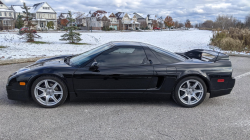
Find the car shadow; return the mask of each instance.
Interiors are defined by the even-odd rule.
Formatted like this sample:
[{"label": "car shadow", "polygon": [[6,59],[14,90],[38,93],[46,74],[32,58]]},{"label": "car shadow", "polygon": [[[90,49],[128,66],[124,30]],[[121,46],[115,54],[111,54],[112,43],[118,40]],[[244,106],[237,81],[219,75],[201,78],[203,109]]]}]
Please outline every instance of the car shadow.
[{"label": "car shadow", "polygon": [[154,98],[150,97],[152,98],[98,98],[92,99],[94,98],[88,99],[80,99],[73,101],[68,101],[64,104],[67,105],[93,105],[91,104],[100,105],[157,105],[155,106],[160,105],[176,107],[179,106],[169,97]]},{"label": "car shadow", "polygon": [[[166,97],[156,98],[152,97],[154,98],[96,98],[82,99],[78,99],[74,101],[71,101],[67,100],[62,106],[66,107],[69,106],[83,106],[88,105],[102,106],[106,105],[107,106],[118,105],[116,106],[125,105],[145,105],[162,106],[179,107],[170,97]],[[39,107],[33,100],[27,101],[17,101],[9,100],[6,98],[7,99],[3,102],[1,103],[10,106],[14,106],[20,108]]]}]

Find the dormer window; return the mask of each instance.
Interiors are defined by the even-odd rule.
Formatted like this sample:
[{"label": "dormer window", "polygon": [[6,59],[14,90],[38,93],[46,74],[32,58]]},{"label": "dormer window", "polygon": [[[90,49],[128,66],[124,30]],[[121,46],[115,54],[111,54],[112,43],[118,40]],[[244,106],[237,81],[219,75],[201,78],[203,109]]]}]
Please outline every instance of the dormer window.
[{"label": "dormer window", "polygon": [[50,7],[43,7],[43,9],[48,10],[50,10]]}]

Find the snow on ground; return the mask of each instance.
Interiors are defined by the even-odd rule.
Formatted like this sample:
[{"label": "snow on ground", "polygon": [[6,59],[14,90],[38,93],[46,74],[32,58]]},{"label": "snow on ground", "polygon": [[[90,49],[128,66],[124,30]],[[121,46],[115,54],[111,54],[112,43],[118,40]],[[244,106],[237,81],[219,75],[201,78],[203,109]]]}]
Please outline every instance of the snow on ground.
[{"label": "snow on ground", "polygon": [[193,49],[209,49],[208,45],[212,36],[212,31],[191,30],[193,31],[171,31],[139,32],[122,32],[110,33],[106,32],[100,33],[82,33],[81,38],[83,39],[80,43],[87,43],[91,45],[76,45],[66,44],[67,42],[63,41],[59,41],[60,37],[63,33],[38,33],[43,38],[36,41],[42,41],[50,43],[48,44],[37,44],[27,43],[22,40],[19,40],[20,36],[16,34],[0,34],[0,46],[7,46],[7,48],[0,48],[0,60],[9,59],[28,58],[32,57],[51,56],[69,54],[78,54],[98,46],[105,43],[112,41],[133,41],[142,42],[154,45],[168,50],[174,52],[182,52],[187,51]]}]

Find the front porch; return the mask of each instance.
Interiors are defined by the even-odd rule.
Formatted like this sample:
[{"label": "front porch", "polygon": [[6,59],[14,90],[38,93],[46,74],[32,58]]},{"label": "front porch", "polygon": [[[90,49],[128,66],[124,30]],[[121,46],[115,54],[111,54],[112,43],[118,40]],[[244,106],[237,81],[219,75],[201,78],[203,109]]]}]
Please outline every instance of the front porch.
[{"label": "front porch", "polygon": [[0,19],[0,30],[13,30],[15,27],[14,20],[12,19]]},{"label": "front porch", "polygon": [[37,20],[33,20],[32,23],[36,25],[35,28],[36,30],[41,31],[46,31],[50,29],[47,27],[48,22],[52,21],[53,23],[54,21],[54,30],[58,29],[57,28],[57,21],[56,20],[52,20],[40,19],[35,19]]},{"label": "front porch", "polygon": [[139,22],[135,22],[133,23],[125,24],[127,23],[123,24],[123,30],[136,30],[137,27],[139,30],[140,26],[140,23]]}]

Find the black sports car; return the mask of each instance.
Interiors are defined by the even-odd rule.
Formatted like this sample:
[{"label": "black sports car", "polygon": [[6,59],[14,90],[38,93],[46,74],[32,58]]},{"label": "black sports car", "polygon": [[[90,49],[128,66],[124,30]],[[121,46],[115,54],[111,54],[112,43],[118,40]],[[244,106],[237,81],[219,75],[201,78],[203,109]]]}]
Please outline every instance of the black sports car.
[{"label": "black sports car", "polygon": [[171,95],[174,100],[180,105],[186,107],[194,107],[202,103],[208,93],[210,93],[210,98],[228,94],[230,93],[234,86],[235,80],[232,76],[232,65],[227,55],[214,51],[197,49],[184,53],[173,53],[157,47],[148,44],[136,42],[110,42],[84,53],[77,55],[55,57],[48,59],[42,59],[31,65],[21,69],[16,72],[9,77],[7,87],[8,98],[12,100],[28,100],[32,98],[37,103],[43,107],[56,107],[64,103],[67,98],[74,100],[78,98],[117,97],[132,97],[137,96],[141,97],[162,94],[167,95]]}]

